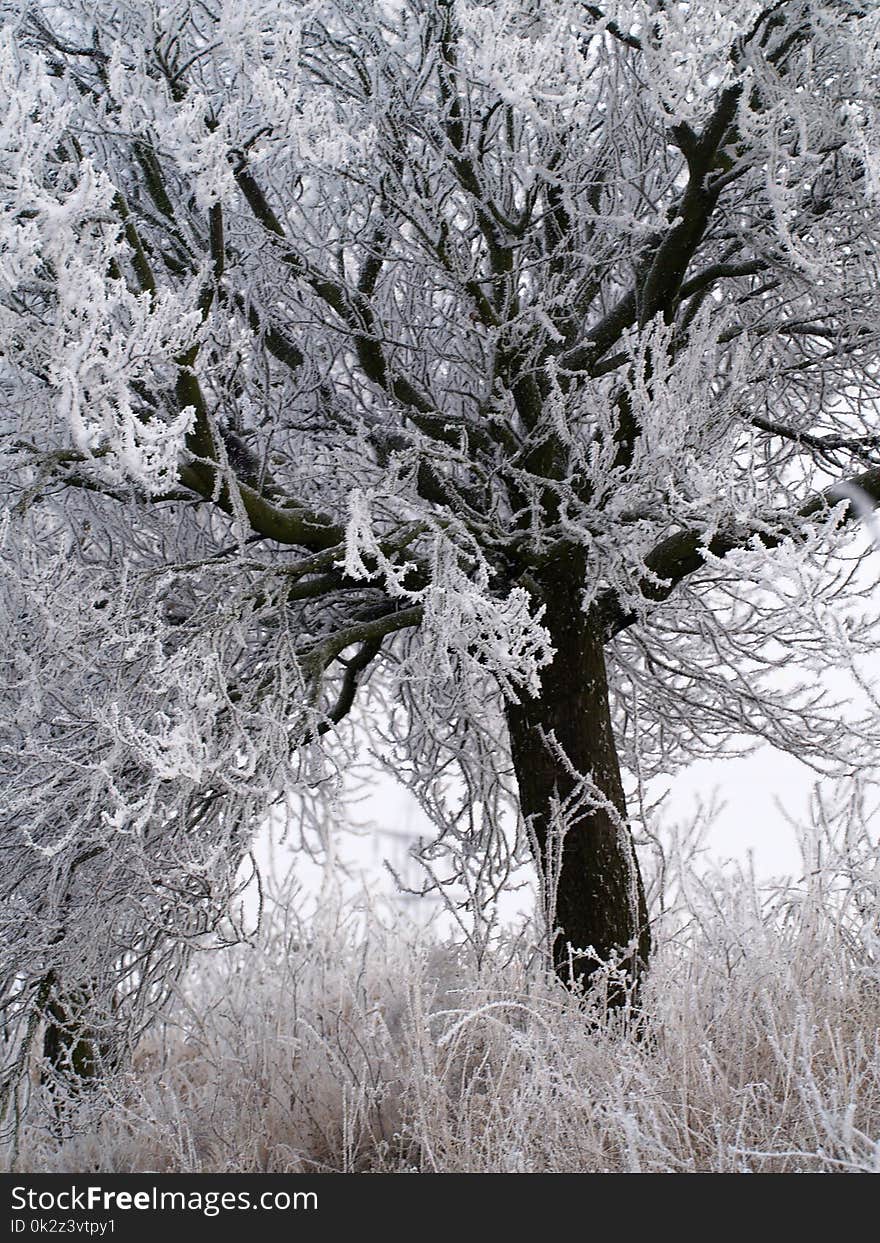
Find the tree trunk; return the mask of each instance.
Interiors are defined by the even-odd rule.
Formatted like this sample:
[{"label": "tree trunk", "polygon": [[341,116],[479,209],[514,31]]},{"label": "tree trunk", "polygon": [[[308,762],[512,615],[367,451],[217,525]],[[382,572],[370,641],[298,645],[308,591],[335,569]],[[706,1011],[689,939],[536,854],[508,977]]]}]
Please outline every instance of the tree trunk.
[{"label": "tree trunk", "polygon": [[[553,575],[547,574],[540,586],[546,609],[544,617],[556,653],[552,664],[543,671],[541,696],[507,708],[507,719],[522,814],[532,827],[544,889],[555,969],[565,983],[587,983],[599,960],[615,956],[636,985],[651,949],[644,890],[626,817],[626,807],[610,715],[602,626],[582,608],[582,567],[557,564]],[[626,995],[626,988],[612,983],[608,1004],[619,1005]]]},{"label": "tree trunk", "polygon": [[87,1084],[100,1078],[104,1069],[110,1064],[110,1046],[92,1030],[85,1016],[89,1014],[89,995],[81,986],[62,991],[53,971],[49,973],[43,983],[40,1007],[45,1024],[43,1039],[44,1081],[64,1081],[73,1092],[81,1090]]}]

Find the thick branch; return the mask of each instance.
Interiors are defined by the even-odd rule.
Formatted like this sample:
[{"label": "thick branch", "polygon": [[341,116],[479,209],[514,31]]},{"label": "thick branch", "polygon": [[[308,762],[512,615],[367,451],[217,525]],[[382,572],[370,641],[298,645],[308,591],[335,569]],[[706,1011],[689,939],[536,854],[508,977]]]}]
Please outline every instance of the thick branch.
[{"label": "thick branch", "polygon": [[[237,488],[243,508],[254,531],[264,537],[284,544],[300,546],[316,552],[344,544],[345,535],[344,528],[336,524],[327,516],[301,507],[275,504],[253,488],[239,482]],[[230,514],[235,512],[226,487],[217,488],[216,477],[217,468],[212,464],[196,460],[180,468],[179,477],[182,484],[205,498],[216,502],[221,509]]]},{"label": "thick branch", "polygon": [[[682,530],[662,541],[645,558],[646,575],[639,586],[644,600],[660,603],[667,599],[681,582],[705,566],[707,555],[720,559],[734,551],[746,549],[756,537],[766,549],[771,550],[796,534],[801,524],[821,517],[842,500],[848,503],[841,520],[849,523],[860,516],[854,497],[864,497],[866,505],[880,506],[880,468],[874,468],[861,474],[839,482],[813,496],[793,517],[777,515],[775,532],[766,530],[774,525],[772,519],[758,527],[720,533],[706,542],[705,532],[697,529]],[[638,611],[624,609],[614,593],[610,592],[598,602],[607,640],[639,621]]]}]

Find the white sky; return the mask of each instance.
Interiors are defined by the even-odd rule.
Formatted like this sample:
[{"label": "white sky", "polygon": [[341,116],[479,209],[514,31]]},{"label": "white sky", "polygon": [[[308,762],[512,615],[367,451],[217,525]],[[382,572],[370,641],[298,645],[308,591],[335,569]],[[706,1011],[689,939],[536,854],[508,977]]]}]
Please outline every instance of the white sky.
[{"label": "white sky", "polygon": [[[714,793],[721,806],[705,841],[704,865],[733,860],[745,864],[750,858],[758,880],[798,874],[800,861],[794,827],[785,819],[804,820],[817,778],[815,772],[799,761],[765,744],[749,756],[720,760],[695,762],[670,782],[663,818],[665,822],[689,821],[699,803],[709,803]],[[426,919],[436,910],[436,903],[397,895],[385,860],[411,885],[418,885],[421,874],[417,865],[407,860],[408,848],[420,832],[429,833],[429,827],[413,797],[389,777],[381,776],[368,799],[357,807],[358,820],[375,822],[376,829],[355,834],[340,825],[333,846],[352,879],[342,887],[354,897],[361,889],[372,895],[383,894],[406,906],[411,915],[423,913]],[[263,869],[271,869],[280,880],[292,866],[302,887],[302,901],[317,897],[322,885],[323,871],[300,854],[294,856],[286,846],[272,848],[268,829],[255,852]],[[499,913],[504,921],[532,912],[533,897],[522,888],[503,900]]]}]

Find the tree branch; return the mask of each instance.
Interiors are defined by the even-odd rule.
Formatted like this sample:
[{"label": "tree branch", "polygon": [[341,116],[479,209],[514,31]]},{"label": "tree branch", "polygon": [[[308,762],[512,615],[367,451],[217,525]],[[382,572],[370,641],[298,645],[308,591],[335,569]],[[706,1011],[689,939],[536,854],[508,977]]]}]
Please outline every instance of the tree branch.
[{"label": "tree branch", "polygon": [[[776,532],[756,528],[720,533],[706,542],[705,532],[692,528],[677,532],[660,543],[645,557],[644,563],[647,573],[639,586],[645,601],[660,603],[667,599],[684,580],[705,566],[707,554],[720,559],[735,551],[746,549],[756,537],[768,551],[778,547],[785,539],[797,535],[801,524],[820,517],[843,500],[849,504],[840,521],[849,523],[861,516],[853,500],[854,495],[862,495],[871,507],[880,506],[880,466],[844,480],[816,494],[791,517],[779,513]],[[599,598],[598,607],[607,641],[640,620],[637,610],[623,608],[615,593],[609,592]],[[773,520],[769,518],[765,526],[773,526]]]},{"label": "tree branch", "polygon": [[[237,488],[243,508],[254,531],[262,536],[284,544],[299,546],[317,552],[344,544],[345,528],[333,523],[328,516],[291,503],[276,504],[246,484],[237,481]],[[195,459],[179,468],[179,477],[182,484],[207,500],[214,501],[225,513],[233,514],[233,506],[226,488],[217,489],[216,483],[217,465],[200,459]]]},{"label": "tree branch", "polygon": [[382,637],[375,637],[364,642],[355,655],[348,660],[339,662],[344,664],[345,670],[341,686],[334,705],[327,715],[327,719],[319,724],[316,732],[318,737],[324,735],[345,718],[353,706],[361,675],[368,667],[381,649]]}]

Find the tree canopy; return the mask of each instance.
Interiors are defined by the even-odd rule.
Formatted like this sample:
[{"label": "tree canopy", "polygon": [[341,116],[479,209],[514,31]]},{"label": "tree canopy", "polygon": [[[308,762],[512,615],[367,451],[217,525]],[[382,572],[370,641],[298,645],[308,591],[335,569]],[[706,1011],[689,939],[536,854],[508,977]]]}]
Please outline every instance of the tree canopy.
[{"label": "tree canopy", "polygon": [[73,1059],[80,1012],[103,1049],[150,1017],[186,956],[220,921],[253,834],[272,803],[295,792],[319,799],[346,764],[357,719],[385,735],[400,776],[414,787],[462,870],[492,882],[530,848],[544,880],[556,969],[580,979],[610,957],[635,974],[649,953],[649,918],[628,825],[626,789],[747,734],[851,771],[876,752],[876,708],[846,727],[816,677],[829,659],[853,669],[877,641],[872,607],[853,571],[861,552],[848,521],[880,500],[877,411],[880,328],[880,10],[851,0],[691,3],[656,0],[254,0],[67,0],[0,5],[0,426],[2,461],[3,780],[0,985],[14,1081],[32,1042],[48,1029]]}]

